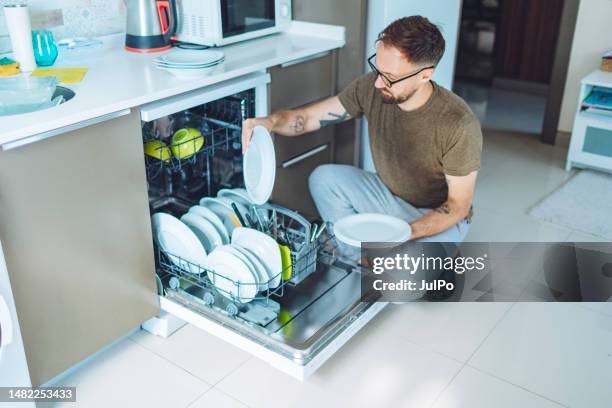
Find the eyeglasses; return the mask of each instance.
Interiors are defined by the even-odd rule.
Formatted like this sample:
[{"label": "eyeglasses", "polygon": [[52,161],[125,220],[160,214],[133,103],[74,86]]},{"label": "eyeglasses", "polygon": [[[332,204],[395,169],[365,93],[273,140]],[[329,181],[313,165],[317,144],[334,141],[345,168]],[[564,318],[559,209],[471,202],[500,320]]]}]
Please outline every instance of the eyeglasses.
[{"label": "eyeglasses", "polygon": [[404,80],[412,77],[417,75],[426,69],[435,68],[435,66],[429,66],[422,68],[416,72],[407,76],[394,80],[389,79],[386,75],[379,71],[379,69],[375,66],[374,61],[376,54],[373,54],[367,61],[372,71],[382,78],[383,82],[387,87],[391,88],[395,84]]}]

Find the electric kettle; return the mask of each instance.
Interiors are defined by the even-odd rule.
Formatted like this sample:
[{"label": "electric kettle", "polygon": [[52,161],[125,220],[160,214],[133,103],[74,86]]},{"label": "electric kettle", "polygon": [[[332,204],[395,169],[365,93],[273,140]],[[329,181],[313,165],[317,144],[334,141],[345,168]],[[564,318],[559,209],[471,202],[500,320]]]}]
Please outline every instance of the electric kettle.
[{"label": "electric kettle", "polygon": [[171,48],[171,38],[175,33],[177,25],[177,17],[176,0],[125,0],[127,15],[126,37],[125,46],[126,50],[136,52],[156,52],[165,50]]}]

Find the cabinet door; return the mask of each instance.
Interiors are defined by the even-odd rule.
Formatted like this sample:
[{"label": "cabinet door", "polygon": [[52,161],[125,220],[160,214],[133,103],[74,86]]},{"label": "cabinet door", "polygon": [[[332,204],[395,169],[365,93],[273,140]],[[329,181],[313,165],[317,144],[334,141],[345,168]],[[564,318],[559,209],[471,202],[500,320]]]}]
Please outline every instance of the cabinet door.
[{"label": "cabinet door", "polygon": [[270,102],[272,112],[282,109],[289,109],[297,107],[331,96],[335,86],[334,82],[333,53],[328,53],[323,56],[305,61],[285,66],[280,65],[270,69],[271,81],[271,93]]},{"label": "cabinet door", "polygon": [[279,165],[276,174],[275,186],[272,195],[272,200],[279,204],[298,211],[302,213],[308,218],[316,218],[318,213],[310,194],[308,183],[309,176],[316,167],[320,165],[330,163],[331,159],[331,147],[329,143],[325,143],[314,147],[291,159],[278,163]]},{"label": "cabinet door", "polygon": [[11,282],[33,385],[40,385],[127,333],[158,312],[159,306],[156,294],[155,272],[140,123],[138,111],[128,115],[9,150],[0,152],[0,235]]}]

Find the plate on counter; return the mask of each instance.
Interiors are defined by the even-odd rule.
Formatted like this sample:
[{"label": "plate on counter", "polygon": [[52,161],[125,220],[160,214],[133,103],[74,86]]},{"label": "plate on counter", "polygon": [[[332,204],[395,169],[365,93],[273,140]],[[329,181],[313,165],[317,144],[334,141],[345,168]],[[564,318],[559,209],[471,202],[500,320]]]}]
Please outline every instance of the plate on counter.
[{"label": "plate on counter", "polygon": [[167,254],[171,262],[180,268],[191,273],[198,274],[202,272],[201,268],[207,268],[207,252],[198,238],[190,228],[178,219],[171,215],[166,213],[157,213],[152,216],[152,222],[153,236],[156,243],[163,252]]},{"label": "plate on counter", "polygon": [[224,54],[222,51],[214,50],[187,50],[175,49],[162,55],[155,59],[155,62],[161,64],[168,64],[176,66],[199,66],[213,64],[218,62],[224,59]]}]

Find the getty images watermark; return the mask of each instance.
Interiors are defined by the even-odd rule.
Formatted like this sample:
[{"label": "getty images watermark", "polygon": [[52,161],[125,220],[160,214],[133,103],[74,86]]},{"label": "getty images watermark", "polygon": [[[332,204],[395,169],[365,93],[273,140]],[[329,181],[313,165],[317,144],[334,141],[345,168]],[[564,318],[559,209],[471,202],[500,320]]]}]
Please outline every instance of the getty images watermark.
[{"label": "getty images watermark", "polygon": [[480,302],[498,301],[593,302],[612,301],[612,243],[574,243],[570,242],[550,243],[457,243],[411,242],[401,244],[389,243],[366,243],[362,245],[361,255],[364,265],[361,272],[361,300],[367,302],[405,302],[419,300],[434,300]]},{"label": "getty images watermark", "polygon": [[427,256],[423,253],[418,256],[412,256],[406,253],[397,253],[392,256],[377,256],[372,259],[372,273],[378,275],[391,271],[396,272],[407,273],[413,277],[421,271],[421,279],[417,281],[410,279],[402,279],[390,282],[383,279],[375,279],[373,283],[373,289],[380,291],[421,291],[447,289],[454,290],[455,286],[454,280],[438,279],[428,280],[425,276],[430,272],[439,272],[440,276],[443,276],[442,272],[447,272],[461,274],[474,270],[479,271],[485,270],[488,256],[486,253],[479,257],[463,256],[452,257],[448,256]]}]

